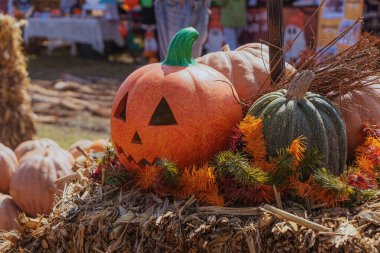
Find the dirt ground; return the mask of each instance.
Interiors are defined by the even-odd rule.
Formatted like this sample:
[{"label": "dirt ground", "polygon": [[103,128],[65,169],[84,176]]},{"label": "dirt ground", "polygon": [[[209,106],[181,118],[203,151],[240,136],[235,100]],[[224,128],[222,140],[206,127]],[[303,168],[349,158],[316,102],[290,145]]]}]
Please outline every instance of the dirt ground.
[{"label": "dirt ground", "polygon": [[[75,57],[70,56],[68,50],[59,50],[50,55],[43,54],[35,55],[28,55],[28,69],[32,84],[50,83],[52,84],[61,79],[64,74],[68,74],[79,77],[86,78],[94,78],[108,80],[104,86],[116,91],[124,79],[137,68],[136,64],[123,62],[114,62],[107,60],[92,60]],[[37,123],[37,134],[40,138],[45,137],[50,138],[58,142],[62,147],[66,148],[79,139],[88,139],[109,138],[109,119],[106,117],[95,116],[87,112],[76,112],[74,117],[64,124],[59,122],[55,124]]]}]

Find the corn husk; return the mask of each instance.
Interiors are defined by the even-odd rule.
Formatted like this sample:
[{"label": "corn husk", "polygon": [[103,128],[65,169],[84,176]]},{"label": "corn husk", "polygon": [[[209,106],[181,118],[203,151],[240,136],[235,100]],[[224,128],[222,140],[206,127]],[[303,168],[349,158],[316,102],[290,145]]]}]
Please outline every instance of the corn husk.
[{"label": "corn husk", "polygon": [[30,99],[28,93],[29,82],[28,75],[26,68],[26,62],[21,50],[21,31],[19,26],[12,17],[4,15],[0,15],[0,142],[9,147],[14,148],[20,143],[33,138],[35,133],[35,129],[33,119],[33,114],[30,105]]}]

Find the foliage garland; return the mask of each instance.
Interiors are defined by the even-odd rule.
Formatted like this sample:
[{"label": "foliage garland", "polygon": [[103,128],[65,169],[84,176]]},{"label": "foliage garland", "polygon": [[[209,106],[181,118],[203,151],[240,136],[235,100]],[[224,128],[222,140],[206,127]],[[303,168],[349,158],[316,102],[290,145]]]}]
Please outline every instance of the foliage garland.
[{"label": "foliage garland", "polygon": [[[380,180],[380,132],[376,126],[364,125],[364,131],[368,136],[364,144],[357,149],[355,164],[351,166],[341,175],[335,176],[326,168],[321,167],[321,156],[316,148],[307,146],[307,140],[301,136],[292,141],[289,147],[284,147],[278,150],[276,157],[267,157],[265,142],[262,132],[262,119],[247,115],[234,131],[229,150],[223,151],[216,155],[213,161],[203,166],[179,169],[176,164],[166,159],[159,160],[153,165],[136,170],[128,170],[124,168],[117,158],[111,146],[93,174],[94,178],[100,180],[106,184],[130,188],[137,187],[160,196],[173,196],[179,199],[186,199],[193,195],[199,200],[205,204],[222,206],[226,202],[230,204],[256,205],[265,202],[274,202],[274,185],[282,194],[310,200],[316,204],[325,204],[329,206],[336,206],[340,203],[352,200],[365,200],[378,194],[378,187]],[[308,179],[304,176],[312,174]]]}]

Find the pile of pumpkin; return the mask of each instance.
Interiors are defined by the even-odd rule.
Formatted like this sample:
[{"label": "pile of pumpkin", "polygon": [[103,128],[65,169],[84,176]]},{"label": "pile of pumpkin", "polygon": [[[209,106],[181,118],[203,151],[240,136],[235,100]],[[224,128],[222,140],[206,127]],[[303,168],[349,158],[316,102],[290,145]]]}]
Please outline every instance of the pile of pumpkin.
[{"label": "pile of pumpkin", "polygon": [[[269,58],[268,47],[261,44],[248,44],[233,51],[227,50],[209,54],[195,60],[192,57],[192,45],[199,35],[194,28],[185,28],[177,33],[170,44],[167,57],[164,62],[145,66],[132,73],[121,86],[115,98],[111,118],[111,138],[118,156],[126,168],[135,169],[154,164],[157,159],[164,158],[175,161],[180,168],[208,163],[219,151],[225,149],[233,128],[241,121],[243,112],[249,110],[248,114],[263,118],[265,140],[268,154],[274,156],[277,148],[287,148],[293,140],[301,136],[306,137],[309,147],[317,147],[324,157],[323,165],[333,170],[334,174],[339,174],[345,169],[347,156],[353,159],[356,147],[364,142],[363,125],[366,121],[380,125],[380,92],[379,77],[368,77],[374,70],[374,66],[368,66],[361,79],[353,88],[346,80],[353,76],[343,76],[334,83],[318,94],[311,92],[320,88],[318,82],[325,70],[337,69],[337,73],[343,75],[339,71],[347,69],[339,60],[327,66],[321,65],[306,76],[296,75],[296,70],[290,65],[286,63],[285,79],[291,80],[292,85],[272,86],[268,72],[269,66]],[[370,62],[372,58],[367,57],[369,48],[363,47],[356,58]],[[380,58],[378,50],[373,55]],[[278,91],[279,87],[287,89]],[[327,98],[335,98],[334,102]],[[347,92],[341,94],[341,89]]]},{"label": "pile of pumpkin", "polygon": [[[245,45],[232,52],[226,47],[220,52],[212,53],[194,60],[192,56],[192,45],[199,35],[194,28],[184,28],[173,37],[165,62],[145,66],[132,73],[121,86],[115,98],[111,118],[111,137],[117,156],[132,178],[128,184],[162,195],[167,194],[185,198],[198,191],[195,195],[206,204],[220,205],[233,188],[242,190],[233,198],[226,198],[231,202],[246,194],[251,199],[260,199],[259,188],[272,193],[272,184],[287,190],[316,189],[314,179],[325,185],[320,192],[307,193],[299,191],[298,197],[317,196],[318,200],[334,204],[338,199],[347,199],[352,189],[342,178],[353,171],[347,167],[362,167],[354,163],[355,149],[365,142],[363,127],[365,123],[380,125],[380,88],[377,61],[380,56],[379,50],[375,48],[371,39],[364,38],[353,47],[335,56],[324,59],[313,56],[297,70],[286,63],[283,81],[271,84],[269,72],[269,54],[267,46],[255,43]],[[219,152],[226,150],[233,127],[244,125],[244,133],[240,133],[240,148],[227,155]],[[330,193],[333,187],[345,189],[342,198]],[[202,192],[194,188],[195,184],[205,186]],[[247,201],[251,205],[263,201]],[[260,180],[254,179],[259,175],[264,175]],[[293,187],[287,187],[291,178]],[[372,171],[370,180],[375,181]],[[230,175],[219,177],[225,172]],[[203,172],[203,182],[199,180]],[[241,122],[244,113],[246,118]],[[163,164],[163,160],[170,162]]]},{"label": "pile of pumpkin", "polygon": [[44,139],[26,141],[18,145],[14,151],[0,143],[0,230],[12,230],[17,224],[16,219],[20,211],[24,212],[31,217],[35,217],[40,214],[45,215],[49,214],[53,208],[54,204],[55,196],[60,194],[63,189],[64,185],[56,185],[55,182],[59,179],[73,173],[72,169],[75,162],[83,161],[85,158],[81,151],[87,154],[95,154],[106,151],[108,141],[101,139],[95,141],[85,140],[78,141],[71,146],[68,151],[61,148],[57,143],[52,140],[44,138]]}]

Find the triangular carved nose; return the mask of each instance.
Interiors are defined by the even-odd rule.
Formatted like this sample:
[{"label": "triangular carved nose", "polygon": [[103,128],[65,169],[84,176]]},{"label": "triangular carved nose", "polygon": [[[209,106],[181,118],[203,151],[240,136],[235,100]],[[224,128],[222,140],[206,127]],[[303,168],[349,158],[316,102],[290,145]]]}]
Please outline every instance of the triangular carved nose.
[{"label": "triangular carved nose", "polygon": [[142,144],[141,138],[140,137],[137,131],[136,131],[133,137],[131,142],[134,144]]},{"label": "triangular carved nose", "polygon": [[165,98],[162,98],[154,112],[152,116],[150,121],[150,125],[177,125],[177,122],[171,109]]}]

